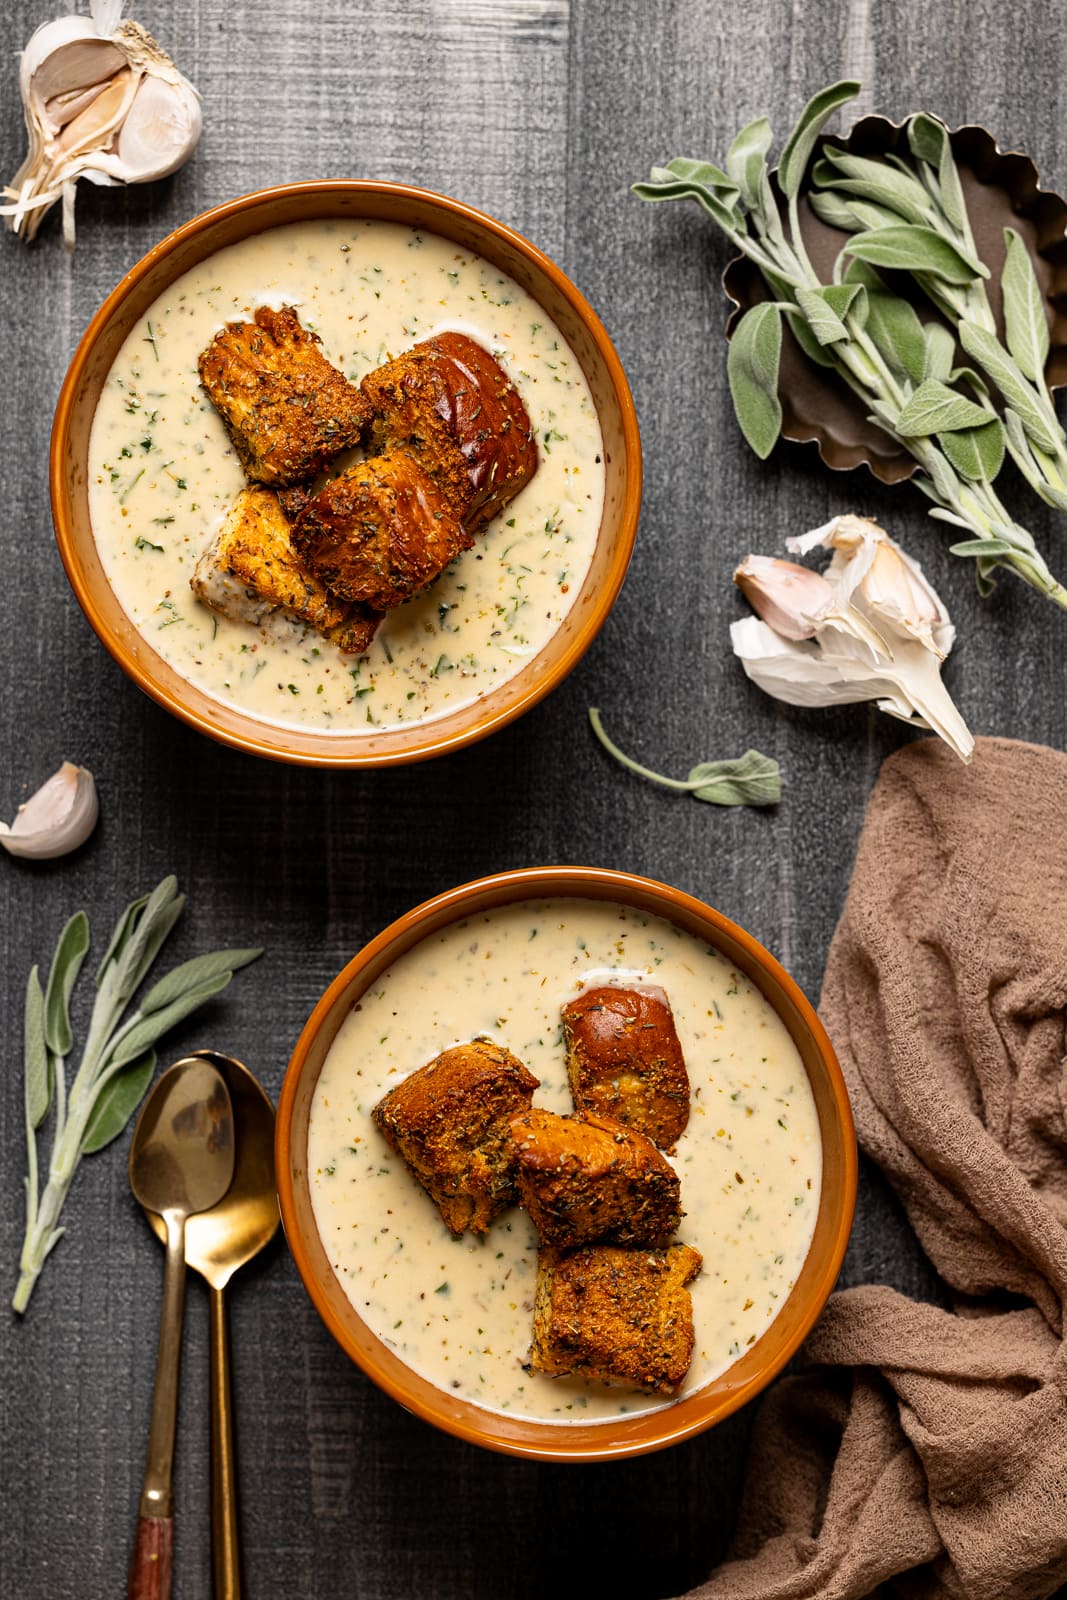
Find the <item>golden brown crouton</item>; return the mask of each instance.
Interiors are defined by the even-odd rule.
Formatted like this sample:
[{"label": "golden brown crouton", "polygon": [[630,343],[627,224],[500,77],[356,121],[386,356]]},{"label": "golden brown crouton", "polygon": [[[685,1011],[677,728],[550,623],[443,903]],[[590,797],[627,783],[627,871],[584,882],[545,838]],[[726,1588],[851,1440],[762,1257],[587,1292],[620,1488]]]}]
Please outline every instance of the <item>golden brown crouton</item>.
[{"label": "golden brown crouton", "polygon": [[702,1267],[701,1253],[682,1243],[661,1250],[626,1249],[608,1245],[588,1246],[566,1253],[545,1249],[539,1254],[531,1367],[551,1375],[579,1375],[599,1382],[623,1384],[668,1395],[677,1394],[690,1367],[694,1345],[692,1302],[686,1286]]},{"label": "golden brown crouton", "polygon": [[567,1118],[539,1108],[532,1108],[511,1120],[510,1133],[517,1160],[518,1197],[534,1224],[542,1244],[570,1248],[607,1239],[620,1244],[652,1245],[663,1242],[678,1226],[681,1218],[679,1177],[649,1138],[611,1119],[587,1114]]},{"label": "golden brown crouton", "polygon": [[435,1203],[451,1233],[484,1233],[495,1215],[515,1202],[514,1161],[508,1134],[509,1120],[529,1104],[539,1081],[506,1049],[486,1038],[480,1038],[447,1050],[402,1081],[375,1106],[371,1115],[382,1133]]},{"label": "golden brown crouton", "polygon": [[671,1149],[689,1121],[690,1085],[668,998],[658,987],[631,989],[607,986],[588,990],[562,1008],[568,1074],[576,1109],[604,1114],[641,1131],[663,1149]]},{"label": "golden brown crouton", "polygon": [[294,523],[293,540],[312,572],[335,594],[380,610],[392,609],[431,583],[458,554],[473,544],[433,480],[413,457],[397,451],[368,459],[338,475],[311,499]]},{"label": "golden brown crouton", "polygon": [[305,623],[349,653],[362,654],[368,648],[380,618],[365,608],[355,607],[329,594],[292,548],[289,522],[274,491],[257,486],[240,491],[216,539],[200,557],[190,582],[196,596],[213,609],[233,619],[258,624],[280,610]]},{"label": "golden brown crouton", "polygon": [[538,458],[529,416],[513,384],[490,353],[464,333],[441,332],[372,372],[362,381],[362,391],[374,414],[371,435],[373,448],[401,448],[415,455],[447,496],[464,526],[472,533],[498,513],[534,475]]},{"label": "golden brown crouton", "polygon": [[358,443],[369,416],[367,404],[358,390],[321,354],[319,336],[303,328],[293,307],[259,307],[252,322],[232,322],[222,329],[199,358],[199,374],[205,390],[223,419],[248,478],[275,487],[295,484],[314,476],[339,452]]}]

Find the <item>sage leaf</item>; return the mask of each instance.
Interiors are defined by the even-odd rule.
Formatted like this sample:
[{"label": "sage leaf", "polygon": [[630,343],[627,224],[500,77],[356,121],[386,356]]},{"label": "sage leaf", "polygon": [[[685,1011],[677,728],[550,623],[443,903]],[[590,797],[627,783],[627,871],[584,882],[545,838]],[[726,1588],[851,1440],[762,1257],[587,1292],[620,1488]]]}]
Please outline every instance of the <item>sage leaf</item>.
[{"label": "sage leaf", "polygon": [[[734,207],[739,195],[738,189],[727,176],[711,164],[695,162],[684,158],[675,158],[664,168],[653,168],[650,181],[633,185],[632,190],[640,199],[654,202],[694,198],[730,237],[734,237],[738,222]],[[693,171],[702,174],[708,181],[692,177]]]},{"label": "sage leaf", "polygon": [[923,381],[926,349],[923,327],[913,307],[901,297],[882,289],[879,293],[867,290],[867,332],[892,370],[916,383]]},{"label": "sage leaf", "polygon": [[130,1026],[119,1035],[105,1062],[108,1068],[124,1065],[140,1056],[157,1042],[162,1036],[203,1004],[226,988],[233,974],[227,971],[186,991],[166,1006],[148,1016],[135,1015]]},{"label": "sage leaf", "polygon": [[112,967],[113,963],[126,947],[139,914],[148,902],[148,895],[143,895],[131,902],[125,909],[116,923],[109,943],[95,975],[96,988],[100,988],[105,973]]},{"label": "sage leaf", "polygon": [[778,177],[780,187],[786,198],[791,199],[799,193],[810,159],[823,128],[836,109],[859,95],[861,85],[857,80],[842,80],[816,94],[806,105],[781,154]]},{"label": "sage leaf", "polygon": [[938,433],[938,439],[942,449],[958,473],[969,481],[992,482],[1000,471],[1005,456],[1005,430],[999,418],[991,417],[983,426],[951,432]]},{"label": "sage leaf", "polygon": [[967,229],[966,206],[947,128],[941,121],[922,112],[909,119],[908,128],[909,145],[915,155],[936,171],[941,207],[950,224],[963,235]]},{"label": "sage leaf", "polygon": [[819,289],[797,289],[796,299],[807,323],[819,344],[825,346],[849,339],[849,330],[843,319],[859,299],[858,315],[861,322],[865,320],[866,306],[866,292],[861,284],[825,286]]},{"label": "sage leaf", "polygon": [[149,1016],[162,1009],[181,997],[187,990],[197,988],[225,974],[229,975],[254,961],[263,954],[262,948],[222,950],[195,957],[173,969],[148,991],[141,999],[138,1009],[142,1016]]},{"label": "sage leaf", "polygon": [[184,896],[175,893],[154,905],[151,895],[118,966],[117,990],[123,1000],[129,999],[139,987],[181,914],[185,902]]},{"label": "sage leaf", "polygon": [[850,206],[832,190],[813,189],[807,197],[814,214],[827,226],[849,233],[857,231],[857,220]]},{"label": "sage leaf", "polygon": [[954,285],[969,285],[979,276],[989,277],[988,269],[981,264],[973,262],[942,235],[931,228],[910,224],[878,228],[852,236],[846,248],[853,256],[877,266],[928,274]]},{"label": "sage leaf", "polygon": [[956,343],[954,335],[943,323],[932,322],[923,326],[924,350],[923,368],[920,377],[946,382],[950,379],[956,352]]},{"label": "sage leaf", "polygon": [[959,338],[964,349],[978,364],[1000,391],[1007,405],[1016,412],[1028,436],[1042,449],[1055,455],[1059,442],[1037,399],[1022,377],[1015,364],[994,335],[968,319],[962,319],[959,325]]},{"label": "sage leaf", "polygon": [[24,1093],[27,1124],[29,1129],[36,1129],[43,1121],[48,1111],[52,1095],[52,1078],[45,1036],[44,998],[37,965],[31,969],[27,984],[24,1021]]},{"label": "sage leaf", "polygon": [[900,219],[894,211],[887,207],[869,201],[854,199],[850,207],[857,226],[853,231],[874,230],[886,227],[895,227],[900,225]]},{"label": "sage leaf", "polygon": [[1014,547],[1005,541],[994,538],[963,541],[950,547],[950,553],[961,557],[986,558],[1013,553]]},{"label": "sage leaf", "polygon": [[1025,376],[1035,383],[1042,383],[1050,348],[1050,337],[1045,305],[1029,252],[1019,234],[1013,228],[1005,228],[1006,254],[1001,280],[1006,339],[1009,351]]},{"label": "sage leaf", "polygon": [[904,437],[921,437],[983,426],[989,422],[989,411],[967,399],[937,380],[928,379],[915,390],[899,414],[897,421],[897,431]]},{"label": "sage leaf", "polygon": [[727,155],[726,166],[728,176],[737,186],[745,203],[751,208],[761,204],[761,181],[766,169],[766,159],[773,136],[771,126],[766,117],[761,117],[748,124],[736,137]]},{"label": "sage leaf", "polygon": [[781,798],[781,776],[778,762],[750,748],[741,758],[703,762],[692,768],[689,774],[689,790],[695,799],[722,806],[737,806],[764,807],[777,804]]},{"label": "sage leaf", "polygon": [[825,184],[841,194],[872,202],[894,214],[895,220],[921,224],[933,223],[935,214],[926,190],[915,178],[886,163],[858,156],[826,144],[822,155],[834,175],[830,178],[821,164],[815,182],[822,178]]},{"label": "sage leaf", "polygon": [[60,936],[50,969],[44,1005],[44,1033],[48,1050],[63,1058],[70,1052],[73,1040],[69,1011],[70,996],[89,946],[89,926],[85,912],[79,911],[70,918]]},{"label": "sage leaf", "polygon": [[678,792],[691,794],[696,799],[722,806],[745,805],[759,807],[777,804],[781,797],[781,779],[779,763],[750,748],[742,757],[700,763],[691,769],[688,780],[671,779],[639,764],[624,754],[606,735],[598,708],[589,708],[588,714],[595,736],[606,751],[624,768],[649,781]]},{"label": "sage leaf", "polygon": [[807,358],[822,367],[834,369],[835,363],[831,347],[822,347],[803,315],[789,316],[787,326]]},{"label": "sage leaf", "polygon": [[739,321],[729,346],[728,357],[728,379],[737,419],[747,441],[760,459],[766,459],[778,438],[782,420],[782,412],[777,390],[782,336],[781,315],[776,305],[764,302],[750,308]]},{"label": "sage leaf", "polygon": [[80,1148],[81,1155],[94,1154],[106,1147],[122,1132],[140,1103],[154,1074],[157,1059],[155,1050],[149,1051],[123,1068],[101,1088],[95,1101]]}]

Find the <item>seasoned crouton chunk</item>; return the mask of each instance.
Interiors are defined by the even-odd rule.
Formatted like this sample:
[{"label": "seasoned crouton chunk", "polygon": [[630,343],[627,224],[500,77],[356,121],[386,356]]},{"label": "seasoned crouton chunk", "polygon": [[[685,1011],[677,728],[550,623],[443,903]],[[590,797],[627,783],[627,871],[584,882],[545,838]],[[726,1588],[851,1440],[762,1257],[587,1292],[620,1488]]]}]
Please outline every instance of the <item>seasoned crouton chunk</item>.
[{"label": "seasoned crouton chunk", "polygon": [[691,1088],[669,1001],[662,989],[606,986],[588,990],[562,1008],[568,1075],[576,1109],[608,1116],[644,1133],[663,1149],[670,1150],[688,1123]]},{"label": "seasoned crouton chunk", "polygon": [[435,480],[468,530],[474,532],[499,512],[535,473],[538,457],[530,419],[513,383],[491,354],[474,340],[459,332],[441,332],[372,372],[362,381],[362,391],[374,415],[370,435],[374,448],[401,448],[415,455]]},{"label": "seasoned crouton chunk", "polygon": [[627,1249],[609,1245],[590,1245],[568,1253],[545,1249],[539,1254],[531,1364],[534,1370],[553,1375],[579,1375],[598,1382],[622,1384],[670,1396],[679,1391],[693,1358],[694,1336],[691,1296],[686,1287],[703,1265],[699,1251],[677,1243],[664,1249]]},{"label": "seasoned crouton chunk", "polygon": [[231,619],[260,624],[279,611],[315,629],[348,653],[361,654],[367,650],[380,617],[364,608],[355,607],[329,594],[292,548],[289,522],[274,491],[256,486],[240,491],[215,540],[200,557],[190,581],[194,593],[208,606]]},{"label": "seasoned crouton chunk", "polygon": [[296,484],[317,474],[339,452],[358,443],[370,414],[361,393],[321,354],[319,336],[303,328],[293,307],[259,307],[252,322],[232,322],[221,330],[198,359],[202,385],[223,419],[248,478],[275,487]]},{"label": "seasoned crouton chunk", "polygon": [[587,1114],[567,1118],[539,1108],[532,1108],[513,1119],[509,1128],[516,1157],[519,1200],[535,1225],[542,1244],[568,1248],[605,1239],[622,1244],[652,1245],[664,1241],[679,1225],[681,1217],[679,1177],[654,1144],[642,1134],[608,1118]]},{"label": "seasoned crouton chunk", "polygon": [[454,558],[473,543],[434,482],[414,458],[398,451],[366,460],[338,475],[310,500],[294,523],[293,540],[311,570],[333,593],[380,610],[390,610],[430,584]]},{"label": "seasoned crouton chunk", "polygon": [[377,1126],[433,1200],[449,1230],[457,1237],[465,1231],[484,1234],[495,1215],[516,1201],[514,1160],[508,1128],[512,1117],[530,1105],[538,1081],[511,1052],[487,1038],[478,1038],[447,1050],[402,1081],[375,1106],[372,1114]]}]

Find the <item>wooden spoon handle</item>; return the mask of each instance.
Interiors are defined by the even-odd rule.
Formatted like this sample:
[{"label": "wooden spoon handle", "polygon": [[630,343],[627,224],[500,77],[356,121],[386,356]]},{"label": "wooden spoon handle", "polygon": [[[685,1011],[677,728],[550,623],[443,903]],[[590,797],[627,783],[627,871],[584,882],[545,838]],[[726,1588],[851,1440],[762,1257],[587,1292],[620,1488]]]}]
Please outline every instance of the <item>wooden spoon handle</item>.
[{"label": "wooden spoon handle", "polygon": [[169,1600],[172,1590],[173,1552],[173,1517],[155,1517],[141,1516],[138,1520],[128,1586],[128,1600]]}]

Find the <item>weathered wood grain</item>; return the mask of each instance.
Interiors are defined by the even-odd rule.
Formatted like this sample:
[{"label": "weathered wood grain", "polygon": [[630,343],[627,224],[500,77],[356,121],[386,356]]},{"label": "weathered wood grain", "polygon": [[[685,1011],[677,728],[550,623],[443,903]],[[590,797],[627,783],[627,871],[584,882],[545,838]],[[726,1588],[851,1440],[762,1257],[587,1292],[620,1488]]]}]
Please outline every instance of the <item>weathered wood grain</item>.
[{"label": "weathered wood grain", "polygon": [[[747,684],[726,652],[728,622],[742,611],[727,578],[736,560],[847,509],[873,511],[921,555],[957,615],[963,641],[947,675],[975,729],[1066,744],[1064,618],[1009,580],[983,605],[911,492],[828,474],[808,449],[787,446],[761,467],[742,445],[728,405],[722,337],[724,245],[694,209],[640,206],[627,190],[654,163],[680,153],[720,157],[738,126],[765,111],[783,132],[813,88],[849,72],[865,76],[863,107],[898,117],[919,106],[989,125],[1004,145],[1032,152],[1049,186],[1067,186],[1062,47],[1039,0],[786,4],[779,0],[243,0],[145,0],[133,8],[203,91],[206,134],[195,160],[173,179],[140,191],[81,194],[77,254],[65,256],[53,218],[33,250],[0,238],[0,334],[7,438],[0,452],[2,815],[8,814],[66,756],[98,773],[104,818],[78,857],[44,867],[0,860],[0,1006],[6,1025],[0,1116],[0,1281],[13,1281],[21,1230],[22,1115],[18,1042],[26,967],[46,957],[68,910],[88,905],[98,941],[128,896],[174,869],[190,896],[174,959],[212,943],[264,943],[268,955],[173,1043],[174,1052],[206,1042],[245,1058],[275,1094],[299,1028],[324,985],[362,942],[418,899],[487,871],[556,860],[623,867],[682,885],[753,929],[815,996],[868,792],[880,760],[907,734],[866,709],[802,713],[775,706]],[[100,648],[71,596],[51,538],[47,493],[48,428],[59,383],[83,326],[116,279],[170,228],[216,201],[276,181],[329,175],[401,179],[459,196],[503,218],[560,260],[604,317],[628,370],[642,421],[647,486],[637,553],[624,592],[601,637],[566,685],[517,726],[432,768],[359,775],[308,773],[258,762],[204,742],[140,696]],[[611,1593],[645,1599],[679,1593],[706,1574],[730,1533],[749,1418],[648,1461],[573,1470],[493,1458],[432,1431],[402,1412],[347,1363],[318,1322],[281,1242],[234,1283],[233,1336],[247,1593],[263,1600],[413,1600]],[[0,1348],[0,1594],[78,1600],[123,1592],[147,1427],[162,1258],[126,1190],[123,1141],[80,1172],[62,1241],[23,1324],[9,1323]],[[629,779],[591,743],[584,720],[591,703],[626,750],[668,773],[754,744],[781,758],[788,788],[776,813],[718,812]],[[188,1600],[209,1595],[206,1299],[190,1284],[179,1435],[176,1594]],[[917,1295],[938,1291],[890,1196],[867,1174],[845,1278],[888,1280]],[[13,64],[0,82],[0,159],[13,172],[23,151]],[[56,7],[11,0],[7,40],[22,40]],[[1067,568],[1062,530],[1029,502],[1026,515],[1051,557]]]}]

